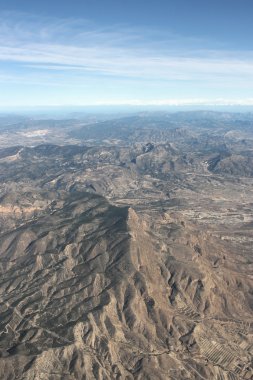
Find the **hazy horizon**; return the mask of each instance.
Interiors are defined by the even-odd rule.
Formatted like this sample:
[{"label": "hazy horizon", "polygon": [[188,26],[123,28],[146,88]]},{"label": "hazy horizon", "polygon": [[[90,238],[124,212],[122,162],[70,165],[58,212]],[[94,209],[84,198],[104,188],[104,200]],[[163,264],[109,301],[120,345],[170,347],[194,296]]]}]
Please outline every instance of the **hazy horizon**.
[{"label": "hazy horizon", "polygon": [[221,112],[230,113],[253,113],[253,106],[217,106],[215,107],[211,106],[207,107],[195,106],[172,106],[168,107],[162,106],[127,106],[129,105],[121,106],[112,106],[71,106],[73,107],[66,106],[54,107],[56,106],[48,107],[43,106],[37,107],[7,107],[4,109],[0,109],[0,116],[12,115],[30,117],[39,117],[50,118],[50,117],[63,119],[71,116],[76,117],[83,115],[109,115],[121,117],[135,115],[142,112],[153,113],[167,113],[190,112],[212,112],[223,113]]}]

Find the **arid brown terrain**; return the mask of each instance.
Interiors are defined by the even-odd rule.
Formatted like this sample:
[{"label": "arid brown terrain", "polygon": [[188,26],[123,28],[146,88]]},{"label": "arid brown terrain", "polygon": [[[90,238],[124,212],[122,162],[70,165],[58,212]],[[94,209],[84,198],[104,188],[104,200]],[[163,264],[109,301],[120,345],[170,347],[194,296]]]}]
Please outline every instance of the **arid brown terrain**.
[{"label": "arid brown terrain", "polygon": [[115,119],[34,120],[23,118],[0,118],[0,242],[0,379],[45,380],[137,379],[142,380],[246,380],[253,379],[253,164],[253,115],[205,112],[143,114]]}]

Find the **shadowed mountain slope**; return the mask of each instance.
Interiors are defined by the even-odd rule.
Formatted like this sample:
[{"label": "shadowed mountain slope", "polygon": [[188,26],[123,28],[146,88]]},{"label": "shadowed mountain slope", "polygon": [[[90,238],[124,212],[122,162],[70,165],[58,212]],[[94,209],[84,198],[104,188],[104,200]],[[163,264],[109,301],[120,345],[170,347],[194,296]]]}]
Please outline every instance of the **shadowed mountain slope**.
[{"label": "shadowed mountain slope", "polygon": [[[5,380],[95,380],[141,380],[145,379],[178,380],[251,380],[253,375],[253,326],[252,322],[253,296],[253,267],[252,254],[253,232],[253,180],[251,171],[252,145],[252,133],[244,126],[240,130],[237,116],[200,113],[198,118],[196,114],[174,115],[173,120],[162,115],[126,118],[122,121],[108,120],[120,140],[121,128],[129,126],[128,136],[119,141],[102,141],[98,134],[96,141],[79,140],[78,144],[66,140],[64,145],[50,143],[10,146],[4,145],[0,151],[0,377]],[[249,126],[252,120],[246,115],[244,121]],[[206,126],[211,121],[215,127]],[[142,127],[135,129],[138,122]]]}]

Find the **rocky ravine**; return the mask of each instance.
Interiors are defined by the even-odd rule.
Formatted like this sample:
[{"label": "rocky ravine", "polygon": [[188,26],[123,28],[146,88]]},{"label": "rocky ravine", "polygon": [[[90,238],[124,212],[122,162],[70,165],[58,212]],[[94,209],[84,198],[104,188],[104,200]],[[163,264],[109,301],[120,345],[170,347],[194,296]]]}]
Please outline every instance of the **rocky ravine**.
[{"label": "rocky ravine", "polygon": [[62,207],[1,235],[1,355],[0,377],[4,379],[213,379],[230,379],[250,378],[250,354],[252,326],[250,304],[247,298],[252,282],[239,275],[230,276],[232,270],[225,267],[220,277],[211,260],[209,252],[227,255],[226,244],[217,243],[215,239],[177,219],[177,215],[163,214],[154,211],[146,214],[133,208],[112,206],[102,197],[87,193],[75,194],[64,199]]},{"label": "rocky ravine", "polygon": [[123,147],[85,147],[44,145],[33,148],[17,147],[1,153],[2,160],[0,168],[1,183],[0,224],[1,228],[0,265],[0,378],[11,380],[92,379],[233,380],[252,379],[253,330],[252,325],[252,285],[253,197],[251,177],[234,177],[208,171],[209,155],[193,154],[185,155],[168,144],[131,148]]}]

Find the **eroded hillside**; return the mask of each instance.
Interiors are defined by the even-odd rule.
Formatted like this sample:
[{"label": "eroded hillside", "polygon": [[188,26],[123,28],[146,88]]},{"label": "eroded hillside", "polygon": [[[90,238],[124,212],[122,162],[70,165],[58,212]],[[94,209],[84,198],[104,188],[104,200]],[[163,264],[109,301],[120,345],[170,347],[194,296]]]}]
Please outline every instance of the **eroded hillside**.
[{"label": "eroded hillside", "polygon": [[[189,129],[185,134],[179,114],[174,125],[167,128],[167,119],[157,130],[148,125],[148,139],[129,144],[132,137],[125,136],[125,146],[122,142],[70,145],[45,144],[33,147],[20,146],[1,149],[0,154],[1,200],[0,207],[1,244],[0,251],[0,356],[0,379],[88,379],[114,379],[229,380],[252,379],[253,330],[252,321],[252,303],[253,179],[248,163],[251,158],[251,134],[244,144],[246,128],[242,138],[230,130],[237,127],[236,121],[223,114],[222,120],[212,115],[212,123],[224,131],[222,139],[217,140],[218,129],[209,130]],[[118,138],[121,132],[117,129],[112,138]],[[117,126],[124,128],[129,119]],[[247,154],[243,150],[242,145],[247,144]]]}]

